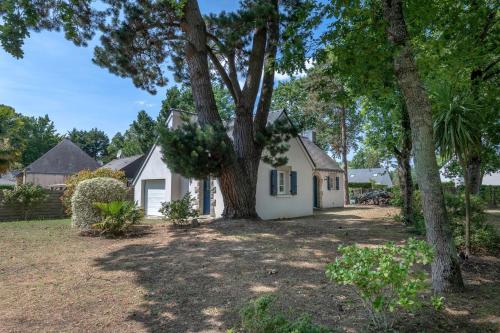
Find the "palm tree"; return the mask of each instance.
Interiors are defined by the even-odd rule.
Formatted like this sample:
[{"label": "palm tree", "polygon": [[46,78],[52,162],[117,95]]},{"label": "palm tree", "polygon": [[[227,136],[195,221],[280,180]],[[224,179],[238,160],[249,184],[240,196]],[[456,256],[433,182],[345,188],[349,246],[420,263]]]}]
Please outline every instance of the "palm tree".
[{"label": "palm tree", "polygon": [[481,132],[479,127],[481,114],[478,106],[473,104],[471,97],[466,94],[454,93],[454,89],[445,85],[441,85],[435,90],[434,99],[435,105],[434,130],[437,147],[441,156],[445,159],[457,158],[463,170],[465,205],[465,256],[467,259],[470,254],[470,183],[469,174],[467,171],[467,162],[476,147],[477,137]]}]

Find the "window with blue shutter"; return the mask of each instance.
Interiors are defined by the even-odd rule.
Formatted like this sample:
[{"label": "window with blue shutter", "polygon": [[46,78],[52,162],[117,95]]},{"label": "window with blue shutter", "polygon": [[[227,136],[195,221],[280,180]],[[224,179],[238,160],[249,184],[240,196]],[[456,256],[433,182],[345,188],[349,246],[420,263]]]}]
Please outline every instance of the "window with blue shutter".
[{"label": "window with blue shutter", "polygon": [[327,190],[329,190],[329,192],[332,188],[331,177],[329,176],[327,176]]},{"label": "window with blue shutter", "polygon": [[335,184],[336,190],[340,190],[340,178],[341,177],[337,176],[335,178]]},{"label": "window with blue shutter", "polygon": [[290,176],[290,193],[293,195],[297,195],[297,172],[295,171],[291,171]]},{"label": "window with blue shutter", "polygon": [[270,193],[272,196],[276,196],[277,194],[277,170],[271,170],[270,185]]}]

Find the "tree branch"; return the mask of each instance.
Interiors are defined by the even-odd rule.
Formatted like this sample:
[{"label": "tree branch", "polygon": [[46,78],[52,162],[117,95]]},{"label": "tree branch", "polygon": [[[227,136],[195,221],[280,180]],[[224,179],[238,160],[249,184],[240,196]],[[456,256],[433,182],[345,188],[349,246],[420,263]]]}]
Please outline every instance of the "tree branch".
[{"label": "tree branch", "polygon": [[279,39],[279,23],[278,4],[277,0],[273,0],[275,10],[272,17],[268,20],[268,27],[269,35],[265,55],[264,63],[265,63],[263,79],[259,101],[254,121],[254,131],[256,132],[263,131],[266,127],[274,86],[274,79],[276,68],[276,62],[277,46]]},{"label": "tree branch", "polygon": [[232,96],[235,102],[238,101],[240,96],[238,96],[230,79],[224,67],[219,60],[211,48],[207,45],[208,54],[212,63],[213,63],[222,79]]},{"label": "tree branch", "polygon": [[253,109],[253,108],[260,84],[261,76],[264,60],[264,56],[266,47],[267,31],[266,27],[258,27],[253,37],[253,42],[252,49],[250,54],[247,74],[244,86],[242,92],[242,101],[244,104],[243,110]]}]

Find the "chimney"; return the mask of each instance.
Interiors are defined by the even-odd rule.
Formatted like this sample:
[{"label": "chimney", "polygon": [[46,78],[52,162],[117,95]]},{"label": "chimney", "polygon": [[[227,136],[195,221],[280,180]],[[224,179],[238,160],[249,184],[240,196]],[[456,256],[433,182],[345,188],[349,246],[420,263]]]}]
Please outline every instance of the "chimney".
[{"label": "chimney", "polygon": [[316,131],[312,129],[311,130],[307,130],[303,132],[303,136],[310,140],[311,142],[316,143]]}]

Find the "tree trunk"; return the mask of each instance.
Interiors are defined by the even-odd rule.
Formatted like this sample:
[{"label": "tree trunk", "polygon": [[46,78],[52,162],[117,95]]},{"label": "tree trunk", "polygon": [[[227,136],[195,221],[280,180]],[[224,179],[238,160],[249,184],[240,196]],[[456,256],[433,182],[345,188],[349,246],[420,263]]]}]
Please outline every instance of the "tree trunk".
[{"label": "tree trunk", "polygon": [[349,184],[348,177],[348,169],[347,150],[348,143],[347,145],[346,112],[345,107],[341,107],[340,113],[341,121],[341,129],[342,151],[342,159],[344,175],[344,205],[350,205],[349,197],[348,182]]},{"label": "tree trunk", "polygon": [[470,254],[470,186],[469,173],[467,169],[465,161],[461,160],[461,164],[464,172],[464,186],[465,208],[465,223],[464,227],[465,231],[465,258],[468,258]]},{"label": "tree trunk", "polygon": [[467,161],[467,165],[466,170],[468,174],[469,184],[470,185],[469,189],[471,194],[478,195],[479,193],[482,181],[481,163],[481,159],[478,153],[474,153]]},{"label": "tree trunk", "polygon": [[403,221],[405,225],[413,225],[414,221],[413,214],[413,185],[411,173],[411,168],[410,164],[412,144],[411,139],[411,130],[408,112],[404,105],[401,110],[401,120],[402,136],[401,149],[394,148],[394,150],[398,165],[397,173],[398,173],[400,191],[403,198],[403,204],[402,211]]},{"label": "tree trunk", "polygon": [[388,39],[398,48],[394,57],[394,68],[396,77],[404,97],[410,120],[413,142],[417,179],[422,195],[423,212],[426,223],[427,242],[434,247],[435,257],[431,265],[433,289],[437,292],[463,290],[464,286],[456,251],[448,221],[435,153],[432,122],[431,106],[417,71],[416,65],[413,55],[404,17],[402,0],[383,0],[384,17],[389,23],[387,30]]},{"label": "tree trunk", "polygon": [[[273,0],[275,12],[268,19],[267,24],[256,29],[253,37],[251,52],[248,63],[248,70],[245,83],[242,92],[239,87],[228,87],[235,99],[236,111],[232,134],[232,141],[227,135],[226,144],[231,147],[234,153],[232,163],[222,171],[219,177],[219,183],[224,203],[223,217],[228,218],[258,218],[256,211],[256,189],[258,168],[264,147],[257,144],[254,136],[266,126],[274,82],[275,62],[279,37],[279,25],[278,4],[277,0]],[[207,48],[207,29],[196,0],[187,0],[184,6],[184,15],[181,26],[186,38],[185,48],[186,62],[188,66],[192,91],[200,125],[222,125],[222,121],[218,112],[212,88],[211,76],[208,63],[209,56],[223,78],[226,85],[239,84],[224,72],[224,67],[219,65],[217,57]],[[253,114],[256,98],[259,92],[259,87],[261,87],[259,104],[255,118],[255,127]],[[237,73],[231,73],[233,77]]]}]

